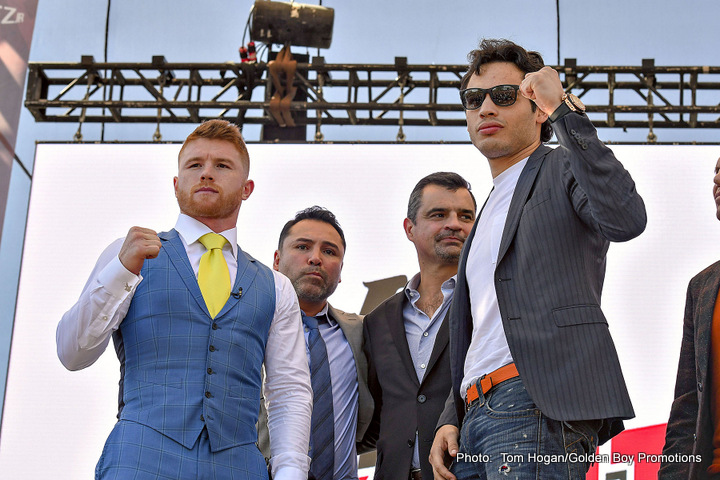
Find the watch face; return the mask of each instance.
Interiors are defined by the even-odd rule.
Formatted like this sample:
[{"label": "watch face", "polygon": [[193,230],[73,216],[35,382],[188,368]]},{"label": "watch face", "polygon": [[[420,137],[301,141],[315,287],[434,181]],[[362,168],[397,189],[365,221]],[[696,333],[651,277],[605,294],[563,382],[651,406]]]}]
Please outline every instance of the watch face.
[{"label": "watch face", "polygon": [[581,112],[585,112],[585,106],[581,100],[575,95],[571,93],[567,93],[566,98],[567,102],[569,102],[569,106],[572,110]]}]

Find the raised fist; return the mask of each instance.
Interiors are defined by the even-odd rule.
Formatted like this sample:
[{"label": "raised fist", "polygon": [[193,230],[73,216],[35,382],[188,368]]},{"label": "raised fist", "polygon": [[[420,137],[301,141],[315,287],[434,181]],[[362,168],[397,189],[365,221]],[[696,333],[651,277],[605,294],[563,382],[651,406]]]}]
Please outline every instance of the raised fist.
[{"label": "raised fist", "polygon": [[549,66],[545,66],[541,70],[526,74],[524,79],[520,86],[520,91],[523,96],[535,102],[538,107],[546,114],[551,115],[561,103],[564,90],[557,71]]},{"label": "raised fist", "polygon": [[161,247],[161,242],[155,231],[150,229],[134,226],[129,231],[118,255],[120,261],[127,270],[138,276],[145,260],[156,258]]}]

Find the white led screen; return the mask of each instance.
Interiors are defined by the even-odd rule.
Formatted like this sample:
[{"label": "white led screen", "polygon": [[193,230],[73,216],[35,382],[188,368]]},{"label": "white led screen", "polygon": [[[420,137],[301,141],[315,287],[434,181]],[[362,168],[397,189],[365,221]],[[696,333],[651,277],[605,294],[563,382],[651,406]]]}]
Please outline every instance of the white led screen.
[{"label": "white led screen", "polygon": [[[97,363],[80,372],[67,372],[55,354],[55,329],[59,318],[76,300],[101,250],[135,224],[161,231],[173,228],[178,211],[172,188],[179,145],[64,145],[42,144],[37,147],[35,167],[0,444],[0,468],[3,478],[43,478],[66,479],[91,478],[105,439],[115,422],[119,368],[113,349],[109,348]],[[348,246],[341,284],[330,302],[345,311],[359,311],[367,291],[362,283],[397,275],[411,276],[418,270],[414,248],[401,229],[410,190],[423,175],[440,170],[456,171],[469,180],[481,205],[492,185],[486,160],[471,145],[250,145],[251,176],[256,182],[255,192],[241,207],[238,236],[241,248],[270,265],[281,226],[299,210],[317,204],[333,210],[345,230]],[[648,208],[648,228],[642,236],[625,244],[615,244],[610,248],[603,302],[637,414],[626,426],[633,428],[667,422],[678,359],[686,285],[691,276],[720,257],[720,228],[711,194],[713,171],[720,148],[694,146],[617,146],[612,148],[633,176]]]}]

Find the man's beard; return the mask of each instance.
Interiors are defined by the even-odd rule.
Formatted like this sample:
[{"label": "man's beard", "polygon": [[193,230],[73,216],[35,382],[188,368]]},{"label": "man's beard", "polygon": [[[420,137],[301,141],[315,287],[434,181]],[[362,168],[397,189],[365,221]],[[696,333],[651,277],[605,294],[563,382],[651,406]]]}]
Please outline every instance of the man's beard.
[{"label": "man's beard", "polygon": [[[182,213],[194,218],[228,218],[238,210],[240,205],[241,200],[240,196],[234,197],[226,196],[218,186],[214,185],[211,187],[218,190],[218,197],[215,201],[207,203],[203,202],[199,202],[194,199],[192,193],[189,194],[185,191],[178,191],[177,196],[178,204]],[[194,190],[201,187],[197,186]]]},{"label": "man's beard", "polygon": [[323,272],[319,272],[323,279],[323,284],[318,284],[310,281],[304,274],[293,280],[291,282],[297,294],[299,299],[312,303],[324,302],[334,292],[337,287],[338,283],[332,284],[328,282],[327,274]]},{"label": "man's beard", "polygon": [[444,239],[451,236],[455,237],[462,241],[463,245],[466,238],[462,232],[458,231],[447,234],[442,234],[435,237],[436,244],[435,245],[435,253],[442,262],[448,264],[458,264],[462,249],[462,244],[459,248],[453,245],[442,245],[440,242]]},{"label": "man's beard", "polygon": [[456,252],[452,252],[442,248],[436,245],[435,252],[438,257],[443,263],[450,264],[457,264],[459,261],[461,250],[457,250]]}]

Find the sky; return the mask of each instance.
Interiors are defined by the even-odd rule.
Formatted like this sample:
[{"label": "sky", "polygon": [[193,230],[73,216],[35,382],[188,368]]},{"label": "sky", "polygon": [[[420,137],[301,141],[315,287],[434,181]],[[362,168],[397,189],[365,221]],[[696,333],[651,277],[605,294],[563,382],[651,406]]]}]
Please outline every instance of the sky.
[{"label": "sky", "polygon": [[[326,0],[322,5],[336,9],[332,46],[320,52],[328,63],[393,63],[396,56],[406,56],[409,64],[464,64],[468,52],[484,37],[504,37],[543,54],[548,65],[576,57],[578,65],[640,65],[643,58],[654,58],[656,65],[720,65],[720,51],[717,47],[717,19],[720,15],[720,4],[714,0],[692,0],[685,2],[608,0],[601,2],[585,0],[508,0],[501,2],[473,0],[446,1]],[[150,62],[152,55],[163,55],[170,62],[214,62],[237,61],[245,24],[252,4],[251,0],[152,0],[114,0],[110,5],[107,61]],[[107,0],[40,0],[30,58],[37,62],[79,62],[81,55],[93,55],[97,61],[103,60]],[[6,217],[0,249],[0,277],[5,288],[0,292],[0,388],[3,384],[31,181],[17,163],[13,169]],[[72,141],[78,125],[37,123],[25,109],[21,117],[16,152],[23,165],[32,173],[35,141]],[[354,140],[395,141],[396,128],[346,127],[323,128],[326,141],[350,141]],[[106,141],[151,141],[155,125],[107,125],[105,132]],[[465,128],[439,129],[421,127],[404,130],[410,141],[442,140],[467,141]],[[657,130],[658,141],[718,141],[718,130],[684,131],[672,135]],[[648,132],[611,130],[601,132],[601,139],[626,142],[643,142]],[[191,125],[161,126],[164,141],[181,141],[192,129]],[[99,125],[83,125],[84,141],[99,141]],[[249,141],[259,140],[259,128],[250,125],[243,131]],[[558,52],[558,5],[560,30]]]},{"label": "sky", "polygon": [[[558,56],[557,3],[549,0],[511,0],[502,2],[417,0],[412,2],[369,0],[354,2],[325,0],[322,5],[336,9],[332,46],[320,52],[328,63],[393,63],[396,56],[406,56],[409,64],[466,64],[466,54],[484,37],[504,37],[540,52],[548,64],[562,63],[565,58],[576,58],[579,65],[640,65],[643,58],[654,58],[657,65],[720,65],[720,50],[711,47],[717,43],[715,17],[711,12],[720,10],[720,5],[709,0],[687,2],[611,1],[600,2],[559,0],[560,34],[560,51]],[[116,0],[111,3],[107,61],[128,62],[150,62],[152,55],[164,55],[169,62],[236,62],[252,1]],[[107,2],[96,0],[54,1],[40,0],[31,57],[31,61],[79,61],[82,55],[93,55],[97,62],[103,59]],[[27,110],[21,120],[18,155],[30,168],[36,140],[72,140],[78,125],[36,124]],[[395,140],[396,128],[350,127],[324,128],[325,140]],[[152,140],[155,125],[107,125],[104,135],[107,140]],[[410,141],[439,140],[466,141],[467,135],[463,128],[442,129],[419,126],[406,132]],[[616,141],[644,141],[648,132],[604,131],[603,139]],[[162,125],[163,140],[182,140],[190,127]],[[658,131],[659,140],[693,141],[709,132],[694,132],[670,137]],[[99,125],[83,125],[84,141],[100,140]],[[244,132],[248,140],[259,140],[258,126],[248,126]],[[306,48],[294,48],[295,53],[306,53]]]}]

